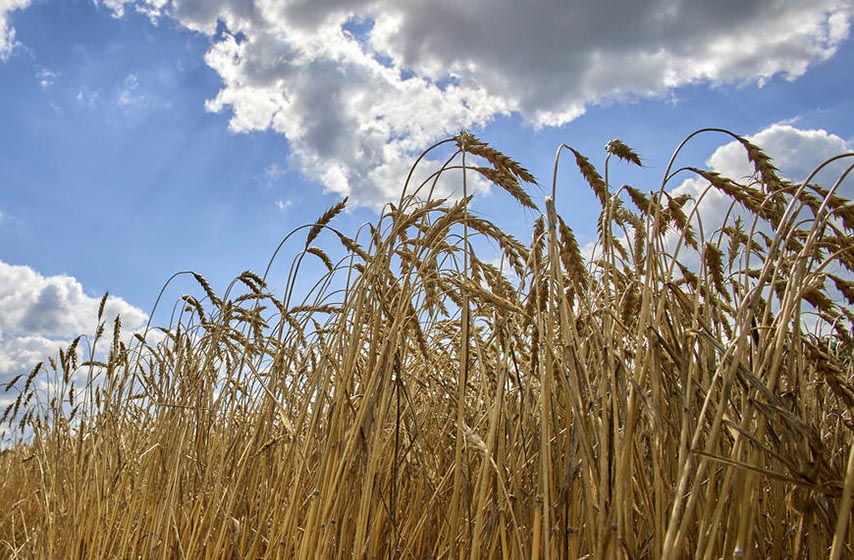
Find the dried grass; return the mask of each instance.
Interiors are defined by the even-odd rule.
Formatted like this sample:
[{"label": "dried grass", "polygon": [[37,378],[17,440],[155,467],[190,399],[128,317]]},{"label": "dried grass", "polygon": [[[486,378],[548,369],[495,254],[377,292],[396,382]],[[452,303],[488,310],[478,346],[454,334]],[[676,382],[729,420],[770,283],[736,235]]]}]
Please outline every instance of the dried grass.
[{"label": "dried grass", "polygon": [[[691,201],[625,187],[615,193],[589,160],[570,147],[582,176],[602,204],[596,258],[585,262],[572,231],[549,198],[527,246],[468,209],[469,197],[455,203],[409,198],[387,210],[376,224],[350,237],[329,227],[344,202],[323,213],[296,251],[284,297],[274,296],[262,277],[244,271],[221,297],[200,274],[192,274],[201,293],[184,297],[158,343],[141,333],[127,345],[117,333],[104,345],[103,299],[97,336],[85,347],[78,340],[54,359],[7,384],[16,397],[1,419],[16,440],[0,456],[0,556],[11,558],[462,558],[721,558],[841,558],[854,556],[850,510],[854,492],[852,295],[851,206],[830,188],[786,185],[761,149],[739,138],[756,168],[757,185],[745,186],[707,171],[686,167],[744,208],[745,218],[732,213],[716,236],[704,236]],[[480,173],[507,191],[523,208],[537,208],[520,184],[534,182],[523,166],[466,132],[448,141],[492,167],[445,166],[443,173]],[[304,254],[320,259],[327,270],[302,301],[291,303]],[[475,235],[493,239],[518,278],[513,281],[473,250]],[[620,141],[610,142],[606,153],[639,165],[638,154]],[[641,213],[622,207],[623,192]]]}]

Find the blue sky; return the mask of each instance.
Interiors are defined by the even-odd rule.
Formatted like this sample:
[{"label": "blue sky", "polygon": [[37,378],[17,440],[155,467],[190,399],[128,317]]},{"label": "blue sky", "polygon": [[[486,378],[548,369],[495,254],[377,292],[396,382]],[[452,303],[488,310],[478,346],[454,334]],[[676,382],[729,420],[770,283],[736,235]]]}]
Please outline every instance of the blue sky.
[{"label": "blue sky", "polygon": [[[648,166],[640,171],[615,167],[615,182],[629,182],[645,190],[656,189],[671,152],[685,135],[702,126],[724,127],[759,140],[793,179],[829,155],[854,148],[854,46],[848,32],[854,10],[849,0],[770,2],[676,2],[669,0],[601,3],[545,1],[535,4],[479,0],[278,2],[245,0],[0,0],[0,382],[76,335],[91,330],[99,297],[109,290],[111,313],[122,313],[129,329],[142,325],[162,285],[173,272],[195,269],[221,290],[243,269],[262,271],[279,240],[293,228],[309,222],[346,194],[352,209],[336,221],[340,230],[352,232],[377,216],[375,208],[397,196],[409,163],[428,144],[467,127],[529,168],[544,186],[549,185],[555,148],[566,142],[601,165],[605,142],[616,136],[637,150]],[[584,244],[594,239],[597,205],[568,160],[561,168],[558,207]],[[745,166],[723,136],[707,135],[690,144],[683,159],[738,175]],[[534,218],[495,192],[479,194],[474,208],[510,231],[524,236]],[[188,282],[176,286],[174,297],[195,288]],[[274,271],[283,285],[287,258]]]}]

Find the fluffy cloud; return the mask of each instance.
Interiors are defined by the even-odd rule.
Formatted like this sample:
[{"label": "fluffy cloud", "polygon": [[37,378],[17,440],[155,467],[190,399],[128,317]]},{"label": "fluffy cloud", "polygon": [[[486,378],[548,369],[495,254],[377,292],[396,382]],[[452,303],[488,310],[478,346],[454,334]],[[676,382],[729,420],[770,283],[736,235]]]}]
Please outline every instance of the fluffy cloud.
[{"label": "fluffy cloud", "polygon": [[[783,177],[794,182],[803,182],[820,164],[833,157],[854,150],[854,146],[848,145],[845,140],[824,130],[803,130],[784,124],[774,124],[747,139],[762,148],[771,158]],[[752,164],[748,161],[744,148],[739,142],[732,141],[716,149],[706,163],[706,168],[737,180],[742,180],[753,175],[754,171]],[[704,196],[699,211],[707,235],[720,227],[733,200],[715,189],[710,189]],[[829,189],[841,175],[845,168],[854,162],[850,159],[827,166],[813,181]],[[692,178],[684,181],[674,190],[674,194],[689,194],[696,199],[707,189],[708,184],[704,179]],[[840,187],[837,193],[849,199],[854,199],[854,178],[849,177]],[[736,214],[741,211],[736,207]]]},{"label": "fluffy cloud", "polygon": [[[747,138],[753,143],[761,147],[770,156],[783,177],[798,183],[807,179],[818,166],[835,156],[854,151],[854,147],[841,138],[824,130],[804,130],[781,124],[775,124]],[[718,148],[706,162],[707,168],[736,179],[753,176],[753,169],[746,156],[742,145],[736,142],[730,142]],[[722,225],[732,201],[715,189],[710,189],[702,200],[699,209],[707,238]],[[810,181],[829,189],[854,162],[851,157],[829,165]],[[705,180],[687,179],[675,190],[677,194],[688,193],[696,198],[707,188]],[[821,323],[815,315],[809,313],[801,318],[805,328],[811,332],[826,332],[827,325]],[[836,192],[849,200],[854,199],[854,177],[848,176]],[[752,222],[745,211],[736,205],[729,217],[730,221],[737,215],[744,216],[748,228]],[[833,263],[827,271],[848,277],[848,273]],[[761,229],[770,235],[774,233],[764,224]],[[812,216],[811,212],[806,211],[801,215],[805,218]],[[838,301],[844,304],[841,295],[836,295]]]},{"label": "fluffy cloud", "polygon": [[104,0],[118,16],[130,5],[154,18],[170,16],[188,28],[208,35],[214,40],[205,60],[221,77],[225,85],[206,107],[212,111],[230,111],[233,131],[276,130],[288,140],[295,167],[330,190],[349,195],[357,203],[377,205],[400,191],[400,180],[412,156],[438,137],[487,123],[496,116],[516,112],[533,126],[557,126],[577,118],[591,103],[663,94],[675,87],[695,83],[761,82],[777,74],[792,79],[802,75],[810,64],[829,58],[847,34],[854,9],[850,0],[724,2],[657,0],[618,3],[552,0],[533,3],[485,0],[417,2],[413,0],[328,0],[322,1],[212,0]]},{"label": "fluffy cloud", "polygon": [[9,15],[13,10],[22,9],[29,5],[30,0],[0,0],[0,61],[7,58],[15,44],[15,30],[9,23]]},{"label": "fluffy cloud", "polygon": [[[77,336],[82,334],[93,335],[97,326],[97,313],[101,298],[86,295],[80,283],[73,277],[62,275],[45,277],[29,267],[9,264],[0,261],[0,384],[20,373],[28,371],[38,362],[46,359]],[[143,327],[147,319],[147,314],[120,298],[111,295],[106,302],[104,314],[109,326],[117,314],[122,316],[123,330],[127,332]]]},{"label": "fluffy cloud", "polygon": [[[851,151],[851,147],[841,138],[824,130],[803,130],[784,124],[775,124],[750,137],[749,140],[761,147],[771,156],[784,175],[791,180],[799,181],[804,179],[821,163],[835,156]],[[708,160],[707,165],[711,168],[734,177],[750,176],[753,172],[752,165],[748,162],[743,146],[736,142],[731,142],[717,149]],[[840,162],[822,174],[830,180],[838,178],[845,164]]]}]

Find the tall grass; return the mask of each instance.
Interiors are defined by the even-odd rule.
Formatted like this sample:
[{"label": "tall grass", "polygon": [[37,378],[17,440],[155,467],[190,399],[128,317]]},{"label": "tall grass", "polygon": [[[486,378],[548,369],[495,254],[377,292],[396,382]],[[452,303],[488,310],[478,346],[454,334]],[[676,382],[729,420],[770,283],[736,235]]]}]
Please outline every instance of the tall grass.
[{"label": "tall grass", "polygon": [[[283,297],[275,295],[264,277],[245,271],[220,295],[197,273],[198,296],[185,295],[157,344],[144,332],[127,342],[117,321],[111,337],[103,323],[89,348],[79,340],[48,364],[8,384],[19,395],[2,419],[20,440],[0,456],[0,556],[12,558],[484,558],[837,558],[854,556],[850,514],[854,479],[851,306],[854,301],[854,207],[831,187],[784,181],[762,150],[737,135],[756,171],[744,184],[698,168],[669,169],[654,192],[608,184],[613,158],[640,165],[636,152],[618,140],[608,143],[604,174],[569,145],[557,150],[553,191],[540,210],[523,186],[535,180],[521,165],[466,132],[430,148],[455,147],[454,155],[423,184],[407,184],[401,199],[355,236],[334,229],[343,202],[282,242],[296,251]],[[555,209],[560,156],[569,154],[602,205],[593,257],[583,256],[572,230]],[[522,207],[539,215],[525,244],[469,210],[468,185],[476,174],[497,185]],[[674,181],[692,174],[734,202],[722,228],[705,232],[694,200],[668,192]],[[461,182],[460,200],[436,199],[432,193],[441,176]],[[305,259],[315,259],[329,271],[310,283],[299,273]],[[501,250],[500,262],[482,255],[482,237]],[[303,285],[309,297],[292,302]]]}]

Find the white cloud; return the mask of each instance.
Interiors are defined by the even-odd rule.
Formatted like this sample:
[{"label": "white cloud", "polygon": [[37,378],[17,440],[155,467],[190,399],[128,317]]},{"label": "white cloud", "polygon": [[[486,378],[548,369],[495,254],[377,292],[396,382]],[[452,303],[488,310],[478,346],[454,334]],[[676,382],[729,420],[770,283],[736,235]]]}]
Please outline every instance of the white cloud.
[{"label": "white cloud", "polygon": [[[28,266],[12,265],[0,261],[0,383],[30,369],[38,362],[46,359],[77,336],[82,334],[93,336],[97,326],[97,313],[101,297],[87,296],[81,284],[71,276],[61,275],[45,277]],[[143,327],[147,319],[147,314],[118,297],[110,296],[105,305],[104,317],[109,327],[116,315],[121,315],[124,333]]]},{"label": "white cloud", "polygon": [[[819,164],[828,159],[851,150],[845,140],[824,130],[809,130],[799,129],[787,124],[775,124],[748,138],[753,143],[763,148],[773,159],[776,165],[787,178],[798,181],[805,179]],[[753,174],[752,166],[748,161],[743,147],[734,141],[717,149],[706,163],[713,169],[727,173],[734,177],[741,177]],[[841,170],[836,166],[836,176]]]},{"label": "white cloud", "polygon": [[[796,183],[800,183],[807,179],[817,167],[833,157],[854,151],[854,146],[839,137],[824,130],[809,130],[799,129],[787,124],[774,124],[747,139],[762,148],[765,153],[771,157],[781,176]],[[748,162],[744,148],[740,143],[733,141],[718,148],[706,162],[706,168],[737,180],[753,176],[753,165]],[[730,198],[722,194],[716,189],[710,189],[703,199],[698,210],[702,219],[707,239],[721,227],[732,202]],[[809,182],[830,188],[854,162],[850,157],[829,165]],[[675,189],[676,194],[688,193],[697,198],[709,184],[703,179],[688,179]],[[829,326],[819,321],[815,314],[809,313],[802,317],[804,327],[811,332],[822,332]],[[854,198],[854,177],[848,176],[835,193],[850,200]],[[745,228],[751,228],[752,218],[742,207],[734,206],[729,217],[730,225],[737,215],[745,218]],[[834,262],[826,271],[846,277],[850,275]],[[773,237],[773,232],[767,224],[760,224],[759,229]],[[803,211],[799,218],[807,218],[812,216],[811,212]],[[696,255],[692,255],[686,264],[691,264]],[[837,300],[844,304],[839,294]]]},{"label": "white cloud", "polygon": [[[809,130],[799,129],[787,124],[775,124],[746,139],[762,148],[772,159],[772,163],[777,167],[784,178],[798,183],[804,180],[823,162],[835,156],[854,150],[845,140],[824,130]],[[753,165],[748,161],[744,147],[735,140],[716,149],[705,164],[707,169],[742,182],[754,174]],[[732,202],[730,198],[715,189],[710,189],[703,198],[699,211],[707,237],[721,226]],[[840,177],[845,168],[854,162],[849,160],[830,165],[813,180],[828,189]],[[674,195],[689,194],[697,200],[709,184],[701,178],[689,178],[674,189]],[[850,199],[854,199],[854,178],[848,178],[836,193]],[[733,216],[745,214],[736,207]]]},{"label": "white cloud", "polygon": [[[223,88],[205,105],[211,111],[231,113],[230,128],[237,133],[271,129],[288,138],[292,167],[357,204],[378,205],[396,196],[411,158],[435,139],[487,123],[497,116],[515,112],[533,126],[559,126],[579,117],[590,104],[648,96],[672,96],[674,88],[690,84],[762,82],[779,75],[792,80],[802,75],[811,64],[828,59],[849,35],[854,6],[851,0],[774,0],[710,2],[702,1],[647,0],[615,4],[559,0],[542,0],[538,3],[442,0],[426,3],[413,0],[326,0],[322,2],[254,0],[95,0],[121,18],[128,6],[155,19],[170,16],[187,28],[209,35],[213,41],[205,60],[223,78]],[[8,14],[29,4],[29,0],[0,0],[0,58],[8,56],[15,41]],[[142,99],[135,76],[131,74],[115,100],[125,106]]]},{"label": "white cloud", "polygon": [[286,45],[274,32],[258,32],[253,40],[239,41],[232,35],[215,44],[206,57],[208,64],[220,73],[226,85],[207,106],[211,111],[233,110],[230,128],[242,132],[271,128],[287,137],[291,146],[293,163],[308,176],[321,182],[330,190],[348,195],[361,204],[380,204],[397,195],[412,153],[422,148],[437,136],[454,134],[462,126],[476,125],[505,110],[502,102],[482,90],[453,88],[443,90],[422,77],[401,81],[398,70],[381,65],[336,27],[325,31],[301,44]]},{"label": "white cloud", "polygon": [[288,138],[294,167],[332,191],[349,195],[356,204],[379,204],[399,193],[401,172],[416,153],[437,138],[487,123],[498,115],[517,112],[533,126],[557,126],[580,116],[591,103],[672,94],[673,88],[689,84],[763,82],[777,75],[793,80],[804,73],[809,65],[829,58],[848,35],[854,7],[851,0],[774,0],[725,2],[657,0],[615,3],[545,0],[535,3],[486,0],[418,2],[414,0],[327,0],[322,2],[247,0],[105,0],[118,16],[128,4],[153,16],[171,16],[190,29],[210,35],[214,41],[205,59],[225,83],[207,109],[231,112],[230,129],[239,132],[272,129]]},{"label": "white cloud", "polygon": [[9,15],[12,11],[22,9],[29,5],[30,0],[0,0],[0,61],[5,60],[10,54],[16,43],[15,36],[15,30],[9,23]]},{"label": "white cloud", "polygon": [[93,0],[95,4],[104,6],[113,12],[114,16],[118,18],[124,16],[124,7],[127,2],[123,0]]}]

